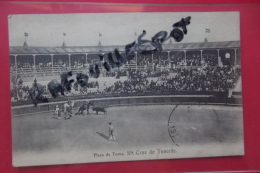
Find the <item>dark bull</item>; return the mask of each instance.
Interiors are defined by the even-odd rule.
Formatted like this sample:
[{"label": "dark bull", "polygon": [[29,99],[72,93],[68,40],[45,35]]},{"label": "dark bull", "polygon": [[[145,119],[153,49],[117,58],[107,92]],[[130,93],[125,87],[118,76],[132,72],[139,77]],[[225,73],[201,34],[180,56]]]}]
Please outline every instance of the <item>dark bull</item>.
[{"label": "dark bull", "polygon": [[107,110],[105,108],[101,107],[93,107],[92,110],[97,112],[95,113],[98,114],[98,112],[103,112],[106,116],[107,114]]}]

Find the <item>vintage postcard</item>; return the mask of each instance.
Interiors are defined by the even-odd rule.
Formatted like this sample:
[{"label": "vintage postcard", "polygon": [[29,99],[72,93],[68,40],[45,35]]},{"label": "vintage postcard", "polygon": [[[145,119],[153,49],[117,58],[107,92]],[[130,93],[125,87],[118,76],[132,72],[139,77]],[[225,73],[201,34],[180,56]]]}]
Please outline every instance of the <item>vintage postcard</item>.
[{"label": "vintage postcard", "polygon": [[150,13],[97,13],[75,14],[46,14],[8,15],[9,27],[11,99],[12,121],[12,144],[13,166],[17,167],[24,166],[104,162],[149,160],[244,155],[244,140],[241,77],[240,32],[239,12],[154,12]]}]

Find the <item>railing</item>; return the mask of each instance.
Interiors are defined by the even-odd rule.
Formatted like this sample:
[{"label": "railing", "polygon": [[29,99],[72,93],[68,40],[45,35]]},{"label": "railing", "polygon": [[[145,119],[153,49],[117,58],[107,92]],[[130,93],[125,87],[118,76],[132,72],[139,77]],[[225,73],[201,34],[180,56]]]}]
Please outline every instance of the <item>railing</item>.
[{"label": "railing", "polygon": [[[223,98],[227,98],[228,94],[228,92],[206,92],[202,91],[190,92],[173,91],[157,92],[148,91],[150,92],[128,92],[114,93],[94,94],[78,95],[62,97],[54,98],[56,99],[51,98],[50,97],[49,102],[54,102],[65,101],[68,99],[73,100],[90,99],[101,98],[120,97],[125,97],[144,96],[160,96],[158,95],[165,96],[176,96],[176,95],[185,97],[190,96],[209,96],[214,98],[215,99]],[[30,100],[26,101],[24,101],[12,102],[12,106],[16,106],[27,105],[32,104],[32,101]]]},{"label": "railing", "polygon": [[[91,98],[91,97],[86,98],[85,99],[83,95],[82,98],[77,98],[77,99],[74,105],[74,109],[76,109],[82,105],[84,101],[88,100],[89,101],[93,101],[95,105],[106,107],[130,106],[137,106],[156,105],[160,105],[183,104],[194,104],[203,105],[207,104],[228,105],[241,105],[243,99],[238,98],[215,97],[211,95],[172,95],[142,96],[128,96],[128,97],[120,95],[113,93],[111,98],[111,95],[106,95],[110,98],[101,98],[95,97]],[[65,100],[56,100],[55,102],[45,103],[39,104],[36,108],[31,104],[27,105],[12,107],[12,116],[16,116],[27,115],[46,112],[54,111],[57,104],[61,108],[63,108],[63,104],[67,101]]]},{"label": "railing", "polygon": [[[21,77],[31,77],[48,76],[52,76],[59,75],[64,72],[73,71],[74,73],[78,73],[88,71],[88,68],[76,67],[69,67],[65,68],[61,66],[58,66],[54,67],[37,67],[33,69],[34,68],[18,68],[17,71],[14,69],[10,71],[12,75],[13,74],[18,75]],[[142,66],[136,66],[126,65],[123,67],[119,69],[121,70],[127,70],[128,68],[140,70],[144,69],[144,67]],[[105,69],[102,67],[100,67],[101,72],[102,74]],[[115,69],[115,71],[118,70],[118,69]]]}]

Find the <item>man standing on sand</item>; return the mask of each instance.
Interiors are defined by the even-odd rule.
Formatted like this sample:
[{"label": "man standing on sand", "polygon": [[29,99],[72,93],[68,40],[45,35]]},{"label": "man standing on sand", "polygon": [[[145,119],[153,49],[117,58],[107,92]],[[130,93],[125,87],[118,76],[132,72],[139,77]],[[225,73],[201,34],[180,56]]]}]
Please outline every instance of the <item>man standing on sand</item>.
[{"label": "man standing on sand", "polygon": [[72,114],[73,108],[73,104],[74,106],[73,101],[72,103],[69,99],[68,102],[64,104],[64,114],[68,116],[65,117],[65,121],[66,119],[70,119],[72,117],[73,113]]},{"label": "man standing on sand", "polygon": [[115,141],[114,128],[112,125],[111,121],[109,124],[110,125],[109,128],[109,140],[108,138],[109,142],[111,140]]},{"label": "man standing on sand", "polygon": [[61,113],[59,106],[60,105],[56,105],[54,114],[52,115],[58,115],[58,119],[60,120],[61,119],[61,115],[60,111]]}]

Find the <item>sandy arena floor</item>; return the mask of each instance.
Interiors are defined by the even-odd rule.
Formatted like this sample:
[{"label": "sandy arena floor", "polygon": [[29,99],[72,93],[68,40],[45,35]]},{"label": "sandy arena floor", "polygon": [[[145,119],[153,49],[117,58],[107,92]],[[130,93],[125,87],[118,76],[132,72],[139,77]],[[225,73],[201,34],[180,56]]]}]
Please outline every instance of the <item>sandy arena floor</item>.
[{"label": "sandy arena floor", "polygon": [[[81,163],[103,161],[130,160],[157,159],[195,157],[205,157],[227,155],[243,155],[244,151],[243,140],[243,119],[241,107],[216,106],[203,106],[193,105],[189,112],[188,105],[180,105],[172,112],[176,105],[155,105],[153,106],[120,107],[108,108],[108,115],[104,115],[100,112],[97,116],[93,111],[91,115],[81,116],[75,116],[68,120],[64,120],[63,115],[61,120],[56,119],[52,112],[18,117],[12,117],[13,149],[13,166],[60,164]],[[138,155],[137,150],[154,150],[159,151],[156,149],[173,149],[177,153],[150,155]],[[107,141],[108,135],[109,122],[112,122],[115,130],[116,141]],[[109,153],[113,155],[113,152],[118,153],[123,153],[123,156],[98,157],[94,157],[95,154],[104,154]],[[127,155],[127,151],[133,151],[135,155]],[[175,130],[171,132],[173,125]]]}]

